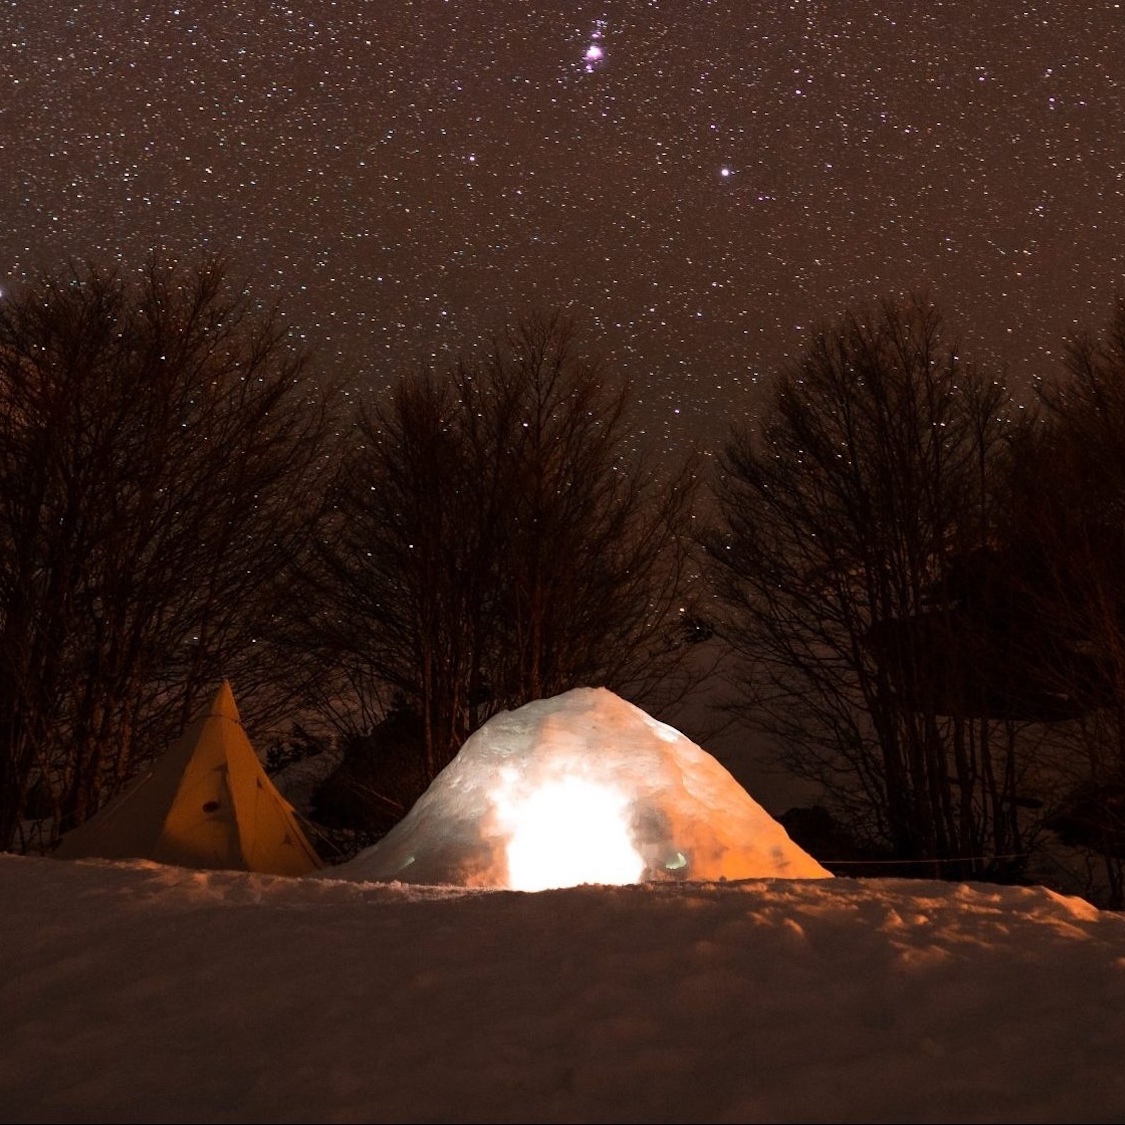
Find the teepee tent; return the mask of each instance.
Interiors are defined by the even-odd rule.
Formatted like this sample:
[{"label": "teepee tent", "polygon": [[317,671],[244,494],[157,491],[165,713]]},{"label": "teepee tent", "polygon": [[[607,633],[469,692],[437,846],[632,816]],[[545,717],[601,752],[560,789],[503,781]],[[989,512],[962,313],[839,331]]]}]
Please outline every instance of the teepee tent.
[{"label": "teepee tent", "polygon": [[192,868],[244,870],[282,875],[302,876],[321,866],[318,857],[299,826],[292,809],[267,777],[242,727],[229,682],[223,683],[210,705],[192,721],[182,735],[143,778],[84,824],[67,834],[54,854],[59,858],[140,858]]}]

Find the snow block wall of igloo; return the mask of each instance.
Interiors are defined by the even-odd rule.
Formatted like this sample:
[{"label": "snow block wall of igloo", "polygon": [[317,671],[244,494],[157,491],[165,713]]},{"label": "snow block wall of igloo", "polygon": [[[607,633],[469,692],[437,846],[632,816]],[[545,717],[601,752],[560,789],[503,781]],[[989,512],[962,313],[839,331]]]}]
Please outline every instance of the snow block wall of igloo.
[{"label": "snow block wall of igloo", "polygon": [[605,688],[581,688],[495,716],[473,734],[400,823],[375,845],[323,875],[332,878],[534,890],[591,883],[620,884],[670,880],[709,881],[766,878],[830,878],[831,874],[790,839],[784,828],[765,811],[715,758],[681,734]]}]

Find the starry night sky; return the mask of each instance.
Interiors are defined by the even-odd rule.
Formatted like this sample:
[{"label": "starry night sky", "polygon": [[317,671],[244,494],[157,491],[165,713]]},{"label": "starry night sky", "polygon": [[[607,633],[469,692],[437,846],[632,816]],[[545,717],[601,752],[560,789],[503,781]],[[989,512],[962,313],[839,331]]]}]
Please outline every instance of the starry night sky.
[{"label": "starry night sky", "polygon": [[380,387],[395,373],[475,348],[483,335],[532,308],[566,307],[595,347],[635,379],[645,428],[669,449],[697,441],[712,449],[761,398],[761,381],[799,349],[810,327],[851,305],[910,290],[928,289],[971,357],[1006,364],[1014,387],[1054,371],[1067,333],[1104,324],[1122,284],[1125,222],[1125,8],[1076,0],[939,0],[893,3],[703,0],[544,3],[539,0],[180,0],[0,0],[0,287],[78,259],[135,267],[153,246],[190,259],[202,249],[228,252],[256,295],[277,300],[328,369],[343,367],[352,383]]}]

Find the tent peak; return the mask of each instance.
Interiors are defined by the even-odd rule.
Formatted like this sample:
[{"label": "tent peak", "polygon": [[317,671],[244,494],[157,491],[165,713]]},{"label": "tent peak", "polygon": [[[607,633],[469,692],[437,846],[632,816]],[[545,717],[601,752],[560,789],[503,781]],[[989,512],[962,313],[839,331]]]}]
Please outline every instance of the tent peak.
[{"label": "tent peak", "polygon": [[233,719],[235,721],[240,721],[240,717],[236,706],[232,687],[229,679],[224,679],[213,697],[206,714]]}]

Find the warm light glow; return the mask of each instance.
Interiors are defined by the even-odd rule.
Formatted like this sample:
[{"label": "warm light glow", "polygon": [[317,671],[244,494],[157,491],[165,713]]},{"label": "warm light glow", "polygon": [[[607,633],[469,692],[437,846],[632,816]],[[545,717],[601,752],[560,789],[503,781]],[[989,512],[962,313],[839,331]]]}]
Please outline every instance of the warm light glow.
[{"label": "warm light glow", "polygon": [[614,885],[637,883],[642,879],[645,865],[629,834],[628,798],[617,789],[569,774],[533,786],[517,779],[514,771],[504,771],[503,787],[491,795],[500,825],[510,834],[507,849],[510,889],[529,891],[575,886],[586,883]]}]

